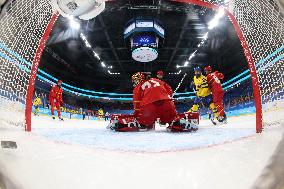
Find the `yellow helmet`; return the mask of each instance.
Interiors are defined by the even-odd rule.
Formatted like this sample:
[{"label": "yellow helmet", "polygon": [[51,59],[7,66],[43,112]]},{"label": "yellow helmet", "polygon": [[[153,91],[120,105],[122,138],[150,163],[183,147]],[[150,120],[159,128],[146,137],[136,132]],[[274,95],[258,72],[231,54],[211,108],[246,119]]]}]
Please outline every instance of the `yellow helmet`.
[{"label": "yellow helmet", "polygon": [[134,86],[138,85],[138,84],[144,80],[145,78],[144,74],[140,72],[138,72],[132,75],[132,81]]}]

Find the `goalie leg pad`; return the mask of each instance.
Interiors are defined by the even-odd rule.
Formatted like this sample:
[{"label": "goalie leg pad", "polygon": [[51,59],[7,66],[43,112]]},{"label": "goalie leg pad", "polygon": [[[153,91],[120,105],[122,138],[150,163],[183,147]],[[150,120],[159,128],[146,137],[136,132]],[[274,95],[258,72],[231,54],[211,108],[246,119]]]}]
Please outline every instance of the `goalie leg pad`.
[{"label": "goalie leg pad", "polygon": [[179,113],[180,120],[172,123],[167,129],[168,131],[173,132],[193,132],[198,130],[199,118],[199,113],[193,113],[188,112],[180,114]]},{"label": "goalie leg pad", "polygon": [[147,130],[137,122],[136,118],[132,115],[115,115],[111,117],[110,123],[107,127],[107,129],[110,129],[119,132],[132,132],[143,131]]}]

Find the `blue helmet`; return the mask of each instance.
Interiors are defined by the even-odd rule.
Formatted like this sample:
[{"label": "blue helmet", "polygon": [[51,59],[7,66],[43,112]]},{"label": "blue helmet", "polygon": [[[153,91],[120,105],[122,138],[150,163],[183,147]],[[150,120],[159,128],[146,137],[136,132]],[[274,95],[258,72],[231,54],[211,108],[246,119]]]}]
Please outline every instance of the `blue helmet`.
[{"label": "blue helmet", "polygon": [[200,67],[195,67],[194,70],[195,71],[203,72],[202,71]]}]

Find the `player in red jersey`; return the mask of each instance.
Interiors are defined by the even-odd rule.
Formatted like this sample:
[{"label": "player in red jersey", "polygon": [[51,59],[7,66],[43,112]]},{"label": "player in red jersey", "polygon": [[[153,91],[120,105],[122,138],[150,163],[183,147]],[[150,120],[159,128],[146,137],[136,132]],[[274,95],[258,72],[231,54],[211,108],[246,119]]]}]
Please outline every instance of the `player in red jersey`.
[{"label": "player in red jersey", "polygon": [[111,117],[110,123],[106,128],[117,131],[122,132],[143,131],[153,129],[156,121],[163,125],[169,124],[166,131],[175,132],[190,132],[198,130],[199,117],[199,113],[188,113],[188,112],[179,114],[177,113],[175,105],[172,98],[173,92],[170,86],[165,82],[155,78],[151,78],[145,77],[144,73],[139,72],[132,75],[132,80],[134,87],[133,91],[133,95],[134,115],[124,115],[118,114]]},{"label": "player in red jersey", "polygon": [[155,78],[151,78],[146,80],[142,72],[138,72],[132,76],[132,81],[135,87],[133,91],[134,117],[137,117],[138,122],[142,125],[149,129],[152,129],[157,118],[160,118],[161,123],[164,124],[174,122],[180,120],[176,110],[174,103],[172,99],[173,92],[170,86],[166,83],[160,80]]},{"label": "player in red jersey", "polygon": [[224,95],[224,91],[222,87],[221,82],[220,80],[224,79],[224,75],[223,74],[218,72],[219,71],[212,72],[212,68],[209,66],[208,66],[204,68],[204,71],[207,76],[207,81],[212,93],[213,101],[217,109],[219,115],[217,119],[218,119],[219,122],[226,122],[226,114],[225,114],[223,101]]},{"label": "player in red jersey", "polygon": [[58,116],[60,120],[63,120],[62,116],[61,118],[60,106],[64,105],[63,104],[62,95],[63,91],[61,87],[62,83],[62,81],[60,80],[58,80],[57,85],[52,86],[49,97],[50,104],[51,106],[51,110],[52,118],[55,119],[54,112],[54,108],[55,106],[58,113]]},{"label": "player in red jersey", "polygon": [[158,72],[157,70],[157,75],[156,75],[158,79],[162,80],[164,76],[164,75],[163,71],[159,70]]}]

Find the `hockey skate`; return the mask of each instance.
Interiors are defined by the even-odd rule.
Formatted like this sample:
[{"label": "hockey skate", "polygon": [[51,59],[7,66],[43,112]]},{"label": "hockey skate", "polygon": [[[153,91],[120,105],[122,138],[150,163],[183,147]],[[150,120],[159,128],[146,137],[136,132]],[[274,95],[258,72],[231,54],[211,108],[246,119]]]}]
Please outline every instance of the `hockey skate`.
[{"label": "hockey skate", "polygon": [[112,115],[110,121],[109,125],[107,126],[107,130],[108,129],[120,132],[132,132],[145,131],[150,130],[150,129],[144,126],[139,124],[136,119],[133,115],[124,115],[118,114],[116,115]]},{"label": "hockey skate", "polygon": [[227,124],[227,117],[225,113],[224,116],[220,116],[216,119],[220,122],[219,123],[223,124]]},{"label": "hockey skate", "polygon": [[55,116],[53,115],[52,114],[52,119],[55,120]]},{"label": "hockey skate", "polygon": [[217,123],[214,118],[214,114],[212,112],[208,112],[209,117],[210,121],[214,124],[212,125],[217,125]]},{"label": "hockey skate", "polygon": [[199,118],[199,114],[197,113],[191,113],[187,112],[179,115],[180,119],[179,121],[176,121],[170,124],[171,125],[167,127],[167,131],[172,132],[194,132],[198,130]]},{"label": "hockey skate", "polygon": [[58,117],[60,121],[64,121],[64,119],[62,117]]}]

